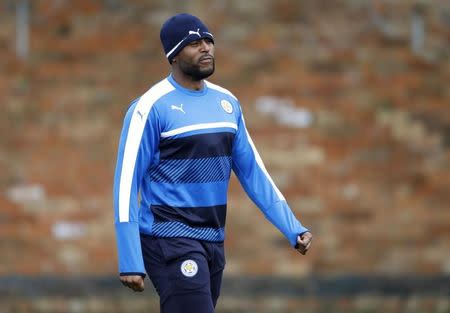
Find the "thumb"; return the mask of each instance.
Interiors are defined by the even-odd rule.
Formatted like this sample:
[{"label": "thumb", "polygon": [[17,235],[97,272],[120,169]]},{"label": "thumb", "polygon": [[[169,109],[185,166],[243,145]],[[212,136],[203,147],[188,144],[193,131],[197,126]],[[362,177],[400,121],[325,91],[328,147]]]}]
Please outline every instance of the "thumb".
[{"label": "thumb", "polygon": [[311,238],[309,237],[311,236],[306,235],[302,235],[301,237],[300,234],[297,238],[299,244],[304,245],[304,246],[308,244]]},{"label": "thumb", "polygon": [[139,283],[139,287],[143,289],[144,289],[144,279],[141,277],[138,283]]}]

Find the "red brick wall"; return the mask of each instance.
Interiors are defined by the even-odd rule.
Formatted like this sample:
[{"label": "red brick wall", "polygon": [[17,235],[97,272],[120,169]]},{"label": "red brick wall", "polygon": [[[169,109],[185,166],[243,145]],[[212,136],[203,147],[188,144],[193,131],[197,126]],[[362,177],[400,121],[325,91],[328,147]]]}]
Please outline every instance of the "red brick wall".
[{"label": "red brick wall", "polygon": [[[257,5],[250,2],[193,1],[189,4],[156,4],[149,1],[81,1],[33,1],[31,15],[31,51],[27,61],[17,60],[14,53],[15,20],[12,0],[0,4],[0,170],[0,247],[2,254],[0,273],[114,273],[116,269],[111,193],[117,143],[123,116],[129,102],[170,71],[159,44],[159,26],[172,12],[190,11],[204,19],[216,36],[217,71],[211,80],[229,89],[241,99],[250,131],[268,169],[295,212],[316,236],[308,257],[298,256],[248,199],[234,178],[231,184],[227,231],[228,273],[322,274],[359,273],[399,274],[403,273],[442,274],[450,272],[450,204],[449,191],[450,99],[448,85],[450,70],[448,59],[450,33],[445,21],[450,9],[443,0],[425,6],[426,38],[422,55],[412,54],[409,44],[410,1],[380,1],[372,8],[362,1],[263,1]],[[294,128],[278,122],[275,117],[263,114],[256,104],[262,95],[291,100],[297,110],[304,109],[312,115],[312,123],[306,128]],[[369,11],[383,21],[384,28],[375,25]]]}]

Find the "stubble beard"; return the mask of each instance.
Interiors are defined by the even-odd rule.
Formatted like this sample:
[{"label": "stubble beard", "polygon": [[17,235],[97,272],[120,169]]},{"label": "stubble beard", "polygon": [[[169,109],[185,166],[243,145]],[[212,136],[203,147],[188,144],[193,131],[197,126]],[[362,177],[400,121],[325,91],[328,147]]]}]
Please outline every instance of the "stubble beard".
[{"label": "stubble beard", "polygon": [[179,62],[179,66],[181,70],[186,76],[190,77],[194,81],[199,81],[206,78],[210,76],[214,73],[215,69],[215,62],[213,58],[211,65],[207,68],[203,69],[199,66],[201,65],[193,64],[181,61]]}]

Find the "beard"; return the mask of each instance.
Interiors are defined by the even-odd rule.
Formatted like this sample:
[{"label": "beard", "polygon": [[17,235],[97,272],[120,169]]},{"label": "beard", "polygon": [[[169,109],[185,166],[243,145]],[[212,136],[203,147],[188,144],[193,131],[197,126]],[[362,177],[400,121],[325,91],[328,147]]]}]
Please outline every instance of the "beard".
[{"label": "beard", "polygon": [[205,68],[203,68],[199,65],[186,62],[180,59],[179,62],[179,66],[182,72],[187,76],[191,77],[193,81],[199,81],[206,78],[210,76],[214,73],[215,68],[215,64],[214,57],[209,67]]}]

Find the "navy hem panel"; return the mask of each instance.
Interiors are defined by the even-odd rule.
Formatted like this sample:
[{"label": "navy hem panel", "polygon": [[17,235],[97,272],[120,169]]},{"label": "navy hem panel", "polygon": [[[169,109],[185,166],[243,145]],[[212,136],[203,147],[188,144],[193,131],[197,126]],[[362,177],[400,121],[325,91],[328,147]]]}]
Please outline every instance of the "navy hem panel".
[{"label": "navy hem panel", "polygon": [[175,237],[164,237],[156,236],[156,235],[143,232],[140,233],[141,238],[155,239],[158,238],[173,238],[184,239],[188,239],[197,240],[201,242],[213,243],[222,244],[224,243],[224,240],[208,240],[195,238],[189,237],[181,237],[183,236]]}]

